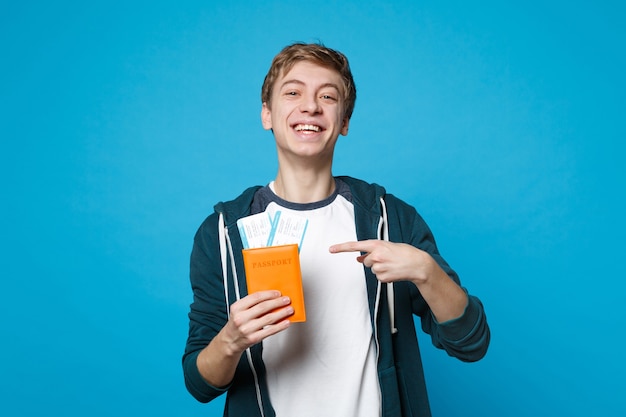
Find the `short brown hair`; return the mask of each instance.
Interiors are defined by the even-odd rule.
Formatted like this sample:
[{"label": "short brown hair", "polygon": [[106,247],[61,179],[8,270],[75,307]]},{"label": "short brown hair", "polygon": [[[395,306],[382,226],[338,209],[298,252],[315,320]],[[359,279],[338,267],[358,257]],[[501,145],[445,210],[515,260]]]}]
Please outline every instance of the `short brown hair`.
[{"label": "short brown hair", "polygon": [[327,47],[321,44],[316,44],[294,43],[285,47],[281,52],[274,57],[270,68],[264,80],[261,93],[261,99],[263,103],[267,103],[268,107],[271,107],[271,97],[273,88],[276,81],[280,76],[288,73],[297,62],[304,61],[308,61],[329,69],[337,71],[342,78],[344,90],[344,117],[350,118],[353,111],[356,99],[356,89],[347,57],[342,53]]}]

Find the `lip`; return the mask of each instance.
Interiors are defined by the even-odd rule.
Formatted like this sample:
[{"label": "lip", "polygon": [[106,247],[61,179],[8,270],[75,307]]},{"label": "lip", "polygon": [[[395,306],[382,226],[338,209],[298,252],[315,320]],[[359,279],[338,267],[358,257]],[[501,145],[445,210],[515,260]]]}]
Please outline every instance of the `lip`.
[{"label": "lip", "polygon": [[[291,126],[292,131],[298,136],[304,138],[311,138],[316,137],[324,132],[327,129],[318,122],[309,120],[302,120],[294,123]],[[298,126],[315,126],[320,130],[298,130]]]},{"label": "lip", "polygon": [[292,123],[291,124],[291,128],[295,130],[297,126],[302,125],[309,125],[318,127],[320,129],[319,132],[326,130],[325,126],[321,124],[318,120],[299,120]]}]

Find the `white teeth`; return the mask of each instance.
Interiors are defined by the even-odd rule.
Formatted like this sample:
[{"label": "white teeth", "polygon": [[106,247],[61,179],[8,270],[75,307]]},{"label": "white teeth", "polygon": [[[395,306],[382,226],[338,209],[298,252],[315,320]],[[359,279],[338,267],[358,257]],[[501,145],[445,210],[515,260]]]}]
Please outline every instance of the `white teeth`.
[{"label": "white teeth", "polygon": [[300,124],[295,127],[296,132],[297,131],[305,131],[303,130],[319,132],[321,130],[319,126],[312,125],[306,124]]}]

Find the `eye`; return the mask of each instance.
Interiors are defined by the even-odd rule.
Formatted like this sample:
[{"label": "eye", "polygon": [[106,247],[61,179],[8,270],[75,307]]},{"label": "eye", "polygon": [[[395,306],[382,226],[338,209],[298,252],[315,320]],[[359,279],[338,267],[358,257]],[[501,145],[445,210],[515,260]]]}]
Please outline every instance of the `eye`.
[{"label": "eye", "polygon": [[322,94],[321,97],[323,100],[336,101],[337,99],[334,95],[328,94]]},{"label": "eye", "polygon": [[285,92],[285,95],[288,96],[297,96],[298,94],[298,92],[293,90],[289,90]]}]

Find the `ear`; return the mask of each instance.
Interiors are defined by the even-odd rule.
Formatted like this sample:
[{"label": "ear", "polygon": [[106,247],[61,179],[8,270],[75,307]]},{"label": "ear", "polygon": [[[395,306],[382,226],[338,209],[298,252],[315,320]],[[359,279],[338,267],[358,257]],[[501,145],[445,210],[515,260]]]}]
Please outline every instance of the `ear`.
[{"label": "ear", "polygon": [[347,136],[349,128],[350,119],[347,116],[343,121],[342,127],[340,132],[342,136]]},{"label": "ear", "polygon": [[271,111],[268,106],[267,102],[263,102],[262,106],[261,117],[263,128],[266,130],[271,130],[272,128],[271,115]]}]

